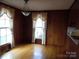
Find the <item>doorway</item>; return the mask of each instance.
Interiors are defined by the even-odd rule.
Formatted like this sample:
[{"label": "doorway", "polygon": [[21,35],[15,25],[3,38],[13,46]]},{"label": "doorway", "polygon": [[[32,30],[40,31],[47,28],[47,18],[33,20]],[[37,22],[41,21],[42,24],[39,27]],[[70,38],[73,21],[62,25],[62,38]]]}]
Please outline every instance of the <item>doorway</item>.
[{"label": "doorway", "polygon": [[46,15],[48,14],[44,13],[34,13],[32,14],[33,24],[33,37],[32,42],[38,44],[46,44],[46,22],[47,24]]}]

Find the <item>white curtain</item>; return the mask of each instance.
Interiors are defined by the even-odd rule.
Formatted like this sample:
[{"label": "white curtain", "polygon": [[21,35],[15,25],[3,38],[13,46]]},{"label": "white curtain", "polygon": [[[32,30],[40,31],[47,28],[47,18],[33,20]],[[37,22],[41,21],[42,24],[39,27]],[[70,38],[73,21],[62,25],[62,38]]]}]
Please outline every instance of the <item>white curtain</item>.
[{"label": "white curtain", "polygon": [[45,44],[46,40],[46,29],[47,17],[47,13],[43,12],[39,12],[37,13],[32,13],[33,25],[33,42],[35,42],[35,39],[41,39],[42,40],[42,44]]},{"label": "white curtain", "polygon": [[6,7],[2,6],[0,9],[0,45],[7,44],[5,43],[10,43],[12,47],[13,46],[14,46],[13,32],[13,20],[14,10],[8,7]]}]

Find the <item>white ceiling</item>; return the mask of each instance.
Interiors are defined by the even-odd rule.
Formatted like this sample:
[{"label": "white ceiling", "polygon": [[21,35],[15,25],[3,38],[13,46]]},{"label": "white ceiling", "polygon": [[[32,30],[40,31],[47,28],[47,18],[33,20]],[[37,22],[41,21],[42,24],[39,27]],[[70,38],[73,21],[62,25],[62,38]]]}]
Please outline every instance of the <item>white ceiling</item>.
[{"label": "white ceiling", "polygon": [[0,2],[4,3],[8,5],[10,5],[14,7],[18,8],[22,10],[26,9],[27,10],[28,9],[30,11],[36,11],[49,10],[60,10],[69,9],[75,0],[29,0],[27,4],[24,6],[24,2],[25,4],[24,0],[0,0]]}]

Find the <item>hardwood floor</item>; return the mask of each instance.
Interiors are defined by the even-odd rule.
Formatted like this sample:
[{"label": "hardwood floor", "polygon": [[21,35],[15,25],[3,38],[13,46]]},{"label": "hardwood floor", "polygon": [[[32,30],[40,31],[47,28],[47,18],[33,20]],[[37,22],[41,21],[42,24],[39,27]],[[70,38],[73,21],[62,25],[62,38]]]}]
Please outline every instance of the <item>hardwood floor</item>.
[{"label": "hardwood floor", "polygon": [[10,51],[1,56],[1,59],[68,59],[65,55],[59,54],[59,49],[58,51],[56,47],[48,46],[41,45],[35,44],[29,44],[27,45],[23,45],[13,49]]}]

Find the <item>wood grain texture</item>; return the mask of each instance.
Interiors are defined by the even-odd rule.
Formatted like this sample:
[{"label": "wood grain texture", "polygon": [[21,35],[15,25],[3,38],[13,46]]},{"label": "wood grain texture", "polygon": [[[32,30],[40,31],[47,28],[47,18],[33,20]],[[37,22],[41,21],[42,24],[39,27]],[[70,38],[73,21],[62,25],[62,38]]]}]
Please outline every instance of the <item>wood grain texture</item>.
[{"label": "wood grain texture", "polygon": [[24,17],[21,12],[20,10],[16,9],[15,8],[15,13],[13,23],[13,32],[14,38],[15,46],[21,44],[25,43],[24,42],[23,35],[23,23]]},{"label": "wood grain texture", "polygon": [[32,15],[31,14],[28,16],[24,16],[24,19],[22,20],[23,22],[23,35],[24,33],[23,38],[25,42],[24,41],[25,45],[27,43],[32,43]]},{"label": "wood grain texture", "polygon": [[53,12],[48,12],[48,16],[47,25],[48,26],[47,29],[47,44],[50,45],[54,45],[63,46],[65,42],[66,36],[66,29],[67,25],[66,27],[67,22],[66,24],[67,20],[66,21],[67,17],[66,19],[67,13],[67,11],[53,11],[55,12],[51,11]]},{"label": "wood grain texture", "polygon": [[14,50],[12,50],[8,52],[3,55],[2,55],[1,59],[68,59],[69,58],[68,55],[65,54],[65,52],[62,47],[51,46],[47,46],[34,44],[30,44],[26,45],[23,45],[13,49]]}]

